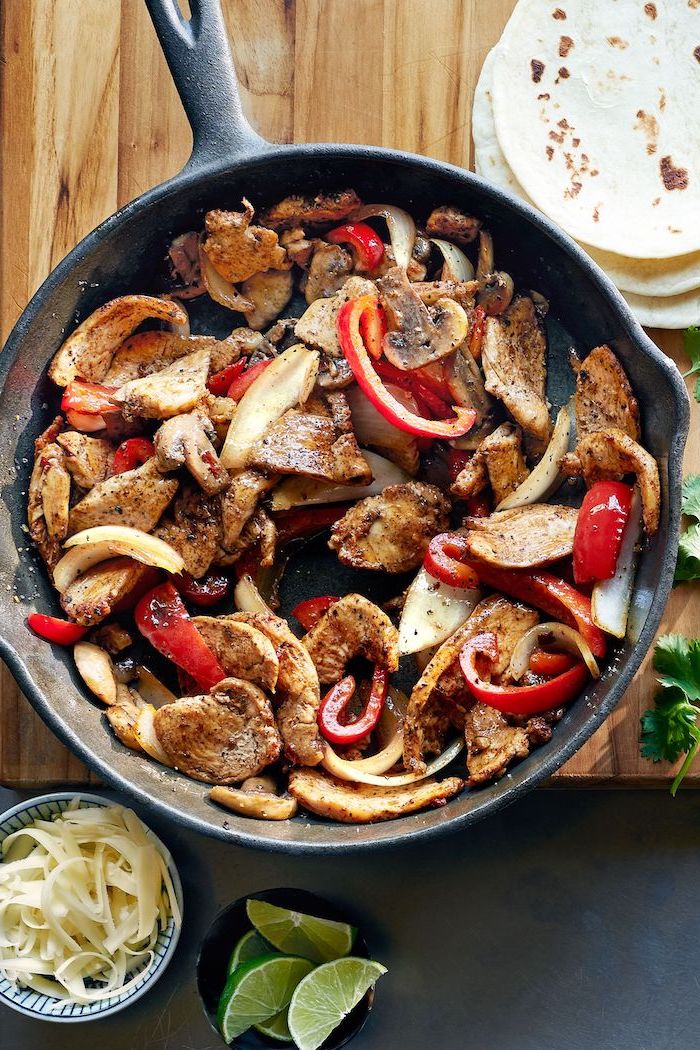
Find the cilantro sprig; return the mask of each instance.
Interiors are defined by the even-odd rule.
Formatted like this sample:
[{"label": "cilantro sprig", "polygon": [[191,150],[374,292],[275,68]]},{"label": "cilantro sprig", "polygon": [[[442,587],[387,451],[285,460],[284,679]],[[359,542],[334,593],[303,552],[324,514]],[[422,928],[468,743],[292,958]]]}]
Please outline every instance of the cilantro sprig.
[{"label": "cilantro sprig", "polygon": [[682,493],[682,512],[687,517],[695,520],[681,533],[674,582],[678,583],[700,579],[700,475],[689,475],[684,481]]},{"label": "cilantro sprig", "polygon": [[700,710],[700,639],[688,639],[680,635],[671,634],[658,638],[652,663],[658,674],[659,690],[655,697],[655,706],[642,715],[641,755],[654,761],[666,760],[672,762],[685,753],[685,759],[671,787],[671,793],[674,797],[700,747],[700,727],[696,724]]},{"label": "cilantro sprig", "polygon": [[[684,331],[684,351],[692,366],[683,374],[684,378],[700,373],[700,327],[692,325]],[[700,377],[696,384],[694,395],[696,400],[700,402]]]}]

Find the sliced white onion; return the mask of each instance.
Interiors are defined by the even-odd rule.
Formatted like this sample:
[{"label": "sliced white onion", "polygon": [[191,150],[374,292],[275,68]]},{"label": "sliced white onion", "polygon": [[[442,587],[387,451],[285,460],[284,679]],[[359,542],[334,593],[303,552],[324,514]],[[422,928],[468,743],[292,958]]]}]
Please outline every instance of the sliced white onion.
[{"label": "sliced white onion", "polygon": [[560,471],[561,462],[569,447],[570,434],[574,418],[569,406],[563,406],[559,411],[550,442],[542,458],[532,471],[513,493],[500,502],[496,508],[497,511],[517,508],[544,500],[562,484],[564,478]]},{"label": "sliced white onion", "polygon": [[174,297],[170,295],[163,295],[159,297],[169,301],[177,301],[178,306],[182,309],[185,319],[182,323],[173,322],[165,322],[165,328],[177,335],[187,338],[191,335],[190,321],[187,312],[178,297]]},{"label": "sliced white onion", "polygon": [[154,721],[156,710],[152,705],[148,704],[139,711],[138,719],[134,728],[137,740],[144,752],[162,764],[172,768],[172,763],[161,745],[156,733]]},{"label": "sliced white onion", "polygon": [[258,377],[251,385],[240,400],[228,431],[220,456],[221,465],[229,469],[244,468],[251,448],[285,412],[308,399],[315,382],[318,371],[320,356],[318,351],[308,349],[302,344],[295,344],[278,356]]},{"label": "sliced white onion", "polygon": [[642,531],[642,508],[639,490],[635,487],[632,499],[629,517],[623,533],[615,574],[612,578],[595,584],[592,593],[592,620],[602,630],[620,639],[625,637],[636,569],[637,553]]},{"label": "sliced white onion", "polygon": [[455,245],[439,238],[430,238],[431,242],[436,246],[442,255],[445,262],[441,280],[470,281],[474,279],[474,267],[463,251]]},{"label": "sliced white onion", "polygon": [[94,433],[106,429],[106,421],[102,415],[89,414],[73,410],[69,410],[66,414],[67,421],[72,428],[84,433]]},{"label": "sliced white onion", "polygon": [[558,622],[549,622],[535,625],[519,640],[513,652],[507,674],[516,681],[520,680],[528,669],[532,654],[542,641],[546,643],[556,643],[560,649],[577,656],[581,656],[593,678],[600,678],[600,672],[597,662],[583,636],[573,628]]},{"label": "sliced white onion", "polygon": [[387,222],[392,247],[396,264],[404,269],[408,269],[411,259],[416,237],[416,229],[414,220],[406,211],[395,206],[382,204],[370,204],[362,206],[351,218],[358,220],[376,216],[384,218]]},{"label": "sliced white onion", "polygon": [[178,699],[176,695],[172,692],[146,667],[139,665],[136,670],[137,683],[136,687],[139,694],[146,703],[157,709]]},{"label": "sliced white onion", "polygon": [[480,599],[480,592],[476,589],[456,588],[436,579],[422,566],[407,591],[399,627],[399,652],[401,656],[419,652],[440,644],[453,634],[467,619]]},{"label": "sliced white onion", "polygon": [[274,615],[273,611],[263,598],[251,576],[246,574],[238,582],[234,590],[234,603],[237,610],[241,612],[270,614]]},{"label": "sliced white onion", "polygon": [[236,287],[224,279],[214,267],[206,253],[200,245],[200,266],[203,283],[209,295],[213,300],[235,312],[246,312],[254,309],[254,304],[242,295]]},{"label": "sliced white onion", "polygon": [[413,773],[389,775],[377,775],[362,771],[357,768],[358,764],[341,758],[331,747],[328,743],[324,741],[324,756],[321,764],[333,775],[342,780],[382,787],[398,787],[416,783],[438,773],[454,759],[464,747],[464,739],[458,738],[447,747],[443,753],[428,764],[424,773]]},{"label": "sliced white onion", "polygon": [[[376,408],[359,387],[355,385],[348,390],[346,395],[351,412],[353,429],[359,444],[364,447],[374,447],[386,452],[387,457],[412,476],[417,473],[420,460],[418,446],[414,436],[393,426]],[[398,400],[405,404],[401,395],[408,393],[390,384],[386,384],[387,390]],[[411,407],[411,411],[417,411],[414,399],[408,394],[415,407]]]},{"label": "sliced white onion", "polygon": [[411,480],[410,475],[394,463],[387,459],[374,453],[363,449],[363,456],[369,465],[373,475],[373,481],[367,486],[336,485],[301,476],[289,477],[274,489],[271,496],[271,509],[275,511],[286,510],[299,506],[342,502],[361,499],[368,496],[378,495],[389,485],[403,484]]},{"label": "sliced white onion", "polygon": [[97,526],[77,533],[64,544],[69,550],[57,564],[54,570],[54,585],[62,594],[78,575],[97,564],[112,557],[126,556],[145,564],[153,566],[174,574],[181,572],[185,568],[182,556],[166,542],[139,529],[123,526]]},{"label": "sliced white onion", "polygon": [[84,682],[95,696],[107,705],[113,705],[117,699],[117,682],[112,661],[108,653],[99,646],[89,642],[81,640],[75,644],[73,651],[76,666]]}]

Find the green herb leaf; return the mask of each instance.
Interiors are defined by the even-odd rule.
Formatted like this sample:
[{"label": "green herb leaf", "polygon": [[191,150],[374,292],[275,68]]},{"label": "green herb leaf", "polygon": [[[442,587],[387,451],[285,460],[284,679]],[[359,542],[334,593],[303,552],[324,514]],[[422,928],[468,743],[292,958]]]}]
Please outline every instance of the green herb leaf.
[{"label": "green herb leaf", "polygon": [[674,579],[675,583],[691,581],[700,579],[700,525],[696,524],[685,531],[680,538]]},{"label": "green herb leaf", "polygon": [[682,376],[685,378],[700,371],[700,327],[692,325],[684,331],[684,351],[691,363],[691,368],[686,371]]},{"label": "green herb leaf", "polygon": [[654,761],[666,760],[672,762],[684,754],[685,759],[672,785],[671,792],[674,796],[700,747],[700,727],[696,724],[700,709],[696,703],[700,698],[700,639],[688,639],[680,635],[667,635],[660,638],[656,645],[653,660],[654,667],[659,674],[658,680],[660,688],[655,697],[654,708],[646,711],[641,720],[641,755]]},{"label": "green herb leaf", "polygon": [[652,664],[659,675],[659,684],[666,690],[678,689],[692,701],[700,701],[700,639],[688,639],[676,633],[660,637],[656,645]]},{"label": "green herb leaf", "polygon": [[682,494],[682,511],[686,516],[693,517],[700,522],[700,474],[694,474],[686,477],[683,483]]},{"label": "green herb leaf", "polygon": [[700,732],[695,723],[698,710],[692,705],[683,699],[676,703],[657,703],[656,707],[645,712],[641,720],[642,729],[641,738],[641,756],[655,761],[666,760],[673,763],[683,754],[691,750]]}]

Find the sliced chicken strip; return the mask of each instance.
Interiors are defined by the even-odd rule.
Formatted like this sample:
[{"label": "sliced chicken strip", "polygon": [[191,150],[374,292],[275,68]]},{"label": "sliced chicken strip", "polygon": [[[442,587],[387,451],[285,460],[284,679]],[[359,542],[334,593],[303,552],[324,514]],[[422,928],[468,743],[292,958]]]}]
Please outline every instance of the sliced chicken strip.
[{"label": "sliced chicken strip", "polygon": [[115,449],[111,443],[103,438],[92,437],[75,431],[66,431],[57,436],[57,443],[63,448],[65,465],[77,486],[88,491],[111,475]]},{"label": "sliced chicken strip", "polygon": [[504,423],[482,441],[471,460],[458,476],[450,489],[453,494],[466,499],[478,494],[490,484],[493,491],[494,501],[497,504],[514,492],[527,477],[529,472],[522,450],[521,443],[522,434],[519,428],[509,423]]},{"label": "sliced chicken strip", "polygon": [[54,568],[61,556],[61,542],[66,536],[69,517],[70,477],[63,464],[63,452],[56,443],[47,443],[37,452],[28,490],[27,518],[29,533],[50,571]]},{"label": "sliced chicken strip", "polygon": [[590,486],[600,480],[619,480],[628,473],[636,475],[640,490],[644,529],[648,537],[655,535],[658,530],[660,518],[660,483],[658,466],[654,458],[625,432],[616,428],[609,428],[603,431],[586,434],[577,444],[576,453],[582,469],[586,485]]},{"label": "sliced chicken strip", "polygon": [[242,213],[217,210],[209,211],[205,217],[206,238],[202,248],[216,270],[228,283],[235,284],[245,280],[255,274],[272,269],[282,269],[289,265],[285,249],[279,245],[277,234],[261,226],[251,225],[255,210],[244,197]]},{"label": "sliced chicken strip", "polygon": [[342,306],[351,299],[367,294],[376,295],[376,287],[373,282],[361,277],[354,276],[349,278],[338,292],[330,298],[321,298],[314,301],[304,313],[295,326],[295,335],[308,346],[323,351],[333,358],[344,358],[337,334],[337,318]]},{"label": "sliced chicken strip", "polygon": [[276,701],[280,704],[277,713],[277,721],[284,745],[285,754],[289,761],[302,765],[314,766],[319,763],[323,755],[322,742],[317,723],[320,694],[318,675],[308,652],[288,627],[286,621],[272,614],[252,613],[236,613],[232,619],[249,624],[267,636],[275,648],[279,662],[279,671],[276,689]]},{"label": "sliced chicken strip", "polygon": [[165,478],[159,471],[151,458],[146,463],[135,469],[113,476],[93,487],[89,493],[73,507],[70,514],[69,531],[73,534],[93,526],[112,524],[134,527],[150,533],[178,489],[178,480]]},{"label": "sliced chicken strip", "polygon": [[279,479],[276,475],[268,476],[254,470],[244,470],[231,476],[231,483],[222,498],[222,545],[225,550],[233,550],[246,524],[254,514],[261,496],[272,489]]},{"label": "sliced chicken strip", "polygon": [[372,479],[371,469],[362,455],[351,428],[341,432],[330,416],[292,409],[275,422],[252,447],[249,456],[249,465],[266,472],[301,475],[344,484],[349,483],[368,484]]},{"label": "sliced chicken strip", "polygon": [[401,787],[375,787],[342,781],[318,770],[293,769],[290,774],[288,791],[306,809],[316,814],[339,822],[355,824],[370,823],[393,819],[429,807],[440,806],[463,789],[464,783],[460,778],[451,777],[439,782],[429,779]]},{"label": "sliced chicken strip", "polygon": [[241,353],[240,346],[230,338],[221,341],[212,336],[198,335],[185,336],[169,331],[149,331],[137,333],[125,341],[115,353],[103,382],[107,385],[116,386],[157,373],[181,359],[200,349],[208,349],[211,354],[211,372],[217,371],[215,359],[222,361],[221,368],[237,360]]},{"label": "sliced chicken strip", "polygon": [[191,410],[207,393],[206,382],[210,367],[211,353],[210,348],[203,348],[177,360],[159,372],[127,382],[116,391],[114,398],[123,405],[122,411],[127,418],[166,419]]},{"label": "sliced chicken strip", "polygon": [[443,237],[458,244],[466,245],[472,243],[476,238],[481,227],[481,221],[476,218],[461,211],[455,207],[444,205],[436,208],[430,213],[426,223],[426,232],[432,236]]},{"label": "sliced chicken strip", "polygon": [[255,309],[246,313],[246,320],[251,329],[260,331],[268,327],[286,307],[293,294],[293,279],[291,270],[271,269],[255,274],[242,283],[241,294],[254,305]]},{"label": "sliced chicken strip", "polygon": [[640,439],[639,417],[639,407],[627,377],[619,361],[607,345],[602,345],[593,349],[582,362],[573,362],[576,375],[575,409],[577,433],[579,438],[592,432],[616,428],[623,431],[636,442]]},{"label": "sliced chicken strip", "polygon": [[510,725],[502,713],[478,701],[465,715],[465,737],[467,745],[467,767],[469,774],[469,786],[476,786],[496,779],[503,775],[512,761],[526,757],[530,751],[530,742],[526,728]]},{"label": "sliced chicken strip", "polygon": [[497,567],[509,569],[525,569],[548,564],[572,554],[578,509],[564,506],[544,504],[533,504],[528,506],[493,513],[487,518],[465,518],[467,552],[475,561],[482,561]]},{"label": "sliced chicken strip", "polygon": [[280,756],[281,743],[270,704],[264,693],[252,683],[230,676],[218,683],[209,694],[183,698],[158,708],[154,716],[154,727],[158,740],[174,767],[193,779],[210,783],[230,784],[240,782],[260,772]]},{"label": "sliced chicken strip", "polygon": [[314,197],[297,195],[287,197],[262,213],[259,220],[262,224],[277,230],[283,230],[306,225],[313,225],[337,224],[347,217],[360,206],[361,202],[354,190],[347,189],[330,193],[319,193]]},{"label": "sliced chicken strip", "polygon": [[206,642],[215,654],[219,663],[227,675],[248,681],[269,692],[275,691],[279,672],[279,661],[273,645],[269,638],[259,630],[251,625],[229,617],[193,616],[193,622]]},{"label": "sliced chicken strip", "polygon": [[117,702],[109,707],[105,713],[107,720],[118,739],[126,746],[135,751],[144,752],[136,734],[136,725],[140,710],[146,705],[138,692],[121,683],[117,683]]},{"label": "sliced chicken strip", "polygon": [[343,677],[347,663],[354,657],[360,656],[387,669],[391,673],[398,668],[398,631],[389,618],[380,608],[359,594],[348,594],[331,606],[304,638],[303,642],[318,673],[319,681],[323,684],[336,683]]},{"label": "sliced chicken strip", "polygon": [[410,482],[405,484],[386,487],[380,495],[359,500],[332,528],[329,547],[336,552],[341,563],[355,567],[394,573],[408,572],[421,564],[431,538],[448,529],[450,503],[435,486],[419,482]]},{"label": "sliced chicken strip", "polygon": [[74,580],[60,597],[61,606],[70,618],[85,626],[92,626],[99,623],[110,615],[116,605],[154,571],[147,566],[128,558],[115,558],[96,565]]},{"label": "sliced chicken strip", "polygon": [[217,496],[207,496],[199,487],[185,486],[172,505],[172,511],[162,518],[154,531],[154,535],[168,543],[183,557],[185,571],[197,579],[205,575],[216,557],[220,545],[221,527],[220,500]]}]

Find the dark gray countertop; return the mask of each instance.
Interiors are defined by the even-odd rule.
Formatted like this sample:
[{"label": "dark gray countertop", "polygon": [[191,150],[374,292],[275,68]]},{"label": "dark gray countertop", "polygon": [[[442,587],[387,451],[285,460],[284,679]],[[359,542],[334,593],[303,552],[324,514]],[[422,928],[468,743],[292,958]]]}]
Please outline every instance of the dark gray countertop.
[{"label": "dark gray countertop", "polygon": [[[223,1046],[202,1015],[194,981],[194,968],[199,942],[210,920],[223,905],[253,890],[277,886],[305,887],[359,912],[374,955],[388,966],[368,1025],[352,1044],[353,1050],[557,1050],[687,1050],[697,1047],[700,958],[698,894],[700,882],[700,795],[688,792],[672,800],[667,793],[541,791],[463,834],[386,853],[305,859],[246,851],[148,820],[172,850],[184,883],[186,920],[176,958],[150,995],[116,1017],[76,1026],[30,1021],[0,1006],[1,1050],[68,1050],[96,1046],[103,1050],[222,1050]],[[0,810],[8,808],[20,796],[0,789]]]}]

